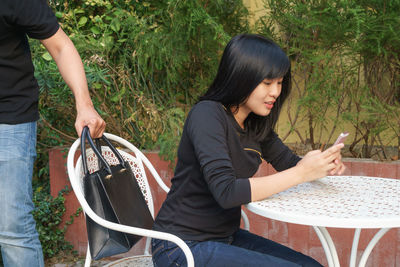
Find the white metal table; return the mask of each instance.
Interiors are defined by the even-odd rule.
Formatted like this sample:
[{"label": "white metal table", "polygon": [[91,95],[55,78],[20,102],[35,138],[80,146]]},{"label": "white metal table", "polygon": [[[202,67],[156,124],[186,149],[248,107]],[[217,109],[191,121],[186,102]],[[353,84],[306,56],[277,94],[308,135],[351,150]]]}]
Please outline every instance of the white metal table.
[{"label": "white metal table", "polygon": [[350,259],[350,266],[355,267],[357,250],[361,229],[366,228],[381,228],[371,240],[360,259],[359,266],[364,267],[369,255],[376,244],[385,233],[392,228],[400,226],[400,180],[374,177],[352,176],[328,176],[312,182],[304,183],[272,196],[262,201],[249,203],[246,208],[257,214],[268,218],[291,223],[313,226],[320,240],[326,254],[329,266],[340,266],[336,249],[331,237],[325,227],[346,228],[356,228],[354,235]]}]

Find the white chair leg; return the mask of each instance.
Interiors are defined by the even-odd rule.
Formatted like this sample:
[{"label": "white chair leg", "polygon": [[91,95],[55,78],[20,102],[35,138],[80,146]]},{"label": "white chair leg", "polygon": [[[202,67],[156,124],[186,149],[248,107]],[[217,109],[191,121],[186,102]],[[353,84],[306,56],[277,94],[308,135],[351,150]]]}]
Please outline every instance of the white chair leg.
[{"label": "white chair leg", "polygon": [[151,242],[151,238],[149,237],[146,238],[146,243],[144,253],[144,255],[151,255],[150,250]]},{"label": "white chair leg", "polygon": [[89,245],[88,243],[87,249],[85,263],[84,267],[90,267],[91,263],[91,258]]},{"label": "white chair leg", "polygon": [[250,230],[249,227],[250,229],[250,225],[249,220],[246,213],[242,210],[241,211],[241,215],[244,225],[244,229],[248,231]]}]

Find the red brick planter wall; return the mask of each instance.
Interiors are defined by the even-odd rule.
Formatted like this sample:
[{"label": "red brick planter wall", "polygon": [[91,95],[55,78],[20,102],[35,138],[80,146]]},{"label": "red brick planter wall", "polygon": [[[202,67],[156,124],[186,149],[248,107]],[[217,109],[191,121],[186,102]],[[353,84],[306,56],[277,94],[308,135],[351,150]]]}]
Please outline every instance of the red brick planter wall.
[{"label": "red brick planter wall", "polygon": [[[290,247],[296,250],[313,257],[327,267],[327,263],[323,249],[317,236],[311,227],[269,220],[247,211],[250,222],[250,228],[251,232],[261,235]],[[400,266],[400,229],[391,229],[379,242],[370,255],[367,266],[380,266],[391,267]],[[400,179],[400,161],[385,163],[368,160],[344,159],[347,169],[344,175],[360,175],[382,177]],[[66,171],[66,156],[61,149],[57,148],[49,151],[50,180],[51,194],[55,197],[66,185],[70,186]],[[350,229],[328,228],[336,247],[342,266],[348,267],[354,230]],[[85,255],[87,242],[85,223],[83,213],[67,229],[66,238],[81,255]],[[168,163],[160,159],[156,152],[145,153],[167,185],[169,186],[173,172]],[[149,178],[150,185],[155,204],[156,214],[159,209],[166,195],[153,179]],[[65,196],[66,213],[63,221],[68,221],[71,214],[75,213],[79,206],[74,194],[72,192]],[[358,251],[359,257],[377,230],[362,230]],[[256,175],[266,175],[276,172],[269,164],[263,163]],[[132,255],[143,253],[144,242],[140,242],[127,254]]]}]

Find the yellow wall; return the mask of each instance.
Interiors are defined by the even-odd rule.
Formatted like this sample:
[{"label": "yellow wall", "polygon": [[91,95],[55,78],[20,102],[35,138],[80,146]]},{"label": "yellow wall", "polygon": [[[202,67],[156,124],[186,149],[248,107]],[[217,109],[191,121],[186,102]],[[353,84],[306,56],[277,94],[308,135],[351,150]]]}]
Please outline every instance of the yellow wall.
[{"label": "yellow wall", "polygon": [[[263,0],[243,0],[244,5],[249,9],[250,13],[249,21],[252,24],[261,16],[265,15],[268,11],[264,5]],[[286,136],[290,128],[288,114],[288,107],[289,101],[286,101],[285,105],[282,110],[279,121],[277,126],[277,130],[278,134],[282,137]],[[308,128],[307,122],[303,120],[302,122],[301,120],[296,123],[296,127],[304,136],[306,138],[305,134]],[[299,137],[296,134],[292,133],[285,140],[285,142],[290,143],[299,143],[300,141]],[[335,136],[339,135],[343,130],[344,132],[346,127],[344,125],[340,125],[336,131],[334,135]],[[295,90],[291,92],[294,97],[291,101],[295,104],[297,100]],[[320,138],[322,143],[327,142],[334,142],[334,140],[326,140],[329,138],[327,136],[326,139]],[[293,107],[290,112],[293,113]],[[349,140],[345,143],[349,143],[350,137]],[[337,137],[332,137],[334,139]]]},{"label": "yellow wall", "polygon": [[[347,139],[345,143],[347,144],[351,144],[355,135],[355,131],[354,126],[349,123],[340,123],[337,127],[334,133],[329,140],[329,134],[334,125],[327,125],[327,130],[322,131],[322,136],[320,136],[320,130],[315,128],[315,141],[323,143],[333,143],[340,132],[346,131],[350,132],[350,136]],[[264,0],[243,0],[244,5],[249,9],[250,15],[249,20],[252,25],[260,16],[264,15],[269,11],[264,6]],[[288,105],[289,101],[288,100],[282,110],[279,121],[277,126],[277,130],[278,134],[282,137],[286,136],[290,128],[289,120],[288,115]],[[305,118],[305,116],[302,116],[302,120],[296,122],[296,127],[305,139],[307,133],[308,137],[308,123]],[[393,136],[393,131],[389,129],[387,132],[382,134],[382,139],[384,139],[384,145],[394,146],[398,146],[398,140],[384,137],[389,136]],[[295,133],[291,133],[284,141],[287,143],[300,143],[300,139]],[[293,99],[291,100],[294,106],[296,104],[298,95],[293,87],[292,95]],[[295,108],[292,108],[291,111],[292,116],[294,116]]]},{"label": "yellow wall", "polygon": [[251,15],[250,22],[254,22],[257,18],[265,14],[266,10],[265,11],[264,5],[262,0],[243,0],[244,5],[246,6],[251,13]]}]

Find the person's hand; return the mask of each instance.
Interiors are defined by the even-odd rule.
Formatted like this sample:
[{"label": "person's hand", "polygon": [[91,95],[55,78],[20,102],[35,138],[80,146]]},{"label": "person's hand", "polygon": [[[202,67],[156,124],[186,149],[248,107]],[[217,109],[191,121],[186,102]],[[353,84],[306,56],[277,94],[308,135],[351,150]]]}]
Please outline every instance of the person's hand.
[{"label": "person's hand", "polygon": [[341,160],[340,152],[344,145],[342,143],[337,145],[333,146],[323,152],[319,150],[310,151],[305,155],[301,161],[299,161],[296,167],[298,167],[301,175],[303,178],[303,182],[311,181],[328,175],[339,174],[343,173],[345,167]]},{"label": "person's hand", "polygon": [[79,109],[78,112],[75,124],[75,127],[79,137],[81,135],[83,128],[83,127],[88,126],[90,133],[91,137],[94,138],[98,138],[102,136],[105,129],[106,125],[105,121],[100,117],[96,110],[92,107],[90,107],[83,109]]},{"label": "person's hand", "polygon": [[334,169],[330,171],[330,175],[339,175],[343,174],[346,168],[342,160],[341,154],[339,154],[338,159],[337,157],[334,161],[335,165],[336,165]]}]

